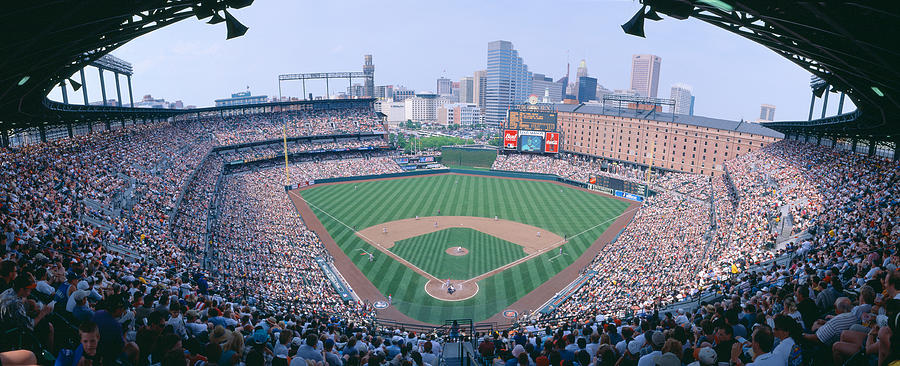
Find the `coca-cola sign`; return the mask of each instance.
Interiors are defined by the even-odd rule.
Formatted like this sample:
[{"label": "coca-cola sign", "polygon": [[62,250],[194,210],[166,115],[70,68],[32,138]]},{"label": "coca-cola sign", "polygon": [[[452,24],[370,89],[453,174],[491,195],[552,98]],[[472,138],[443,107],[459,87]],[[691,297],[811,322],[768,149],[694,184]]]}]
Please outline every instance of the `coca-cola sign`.
[{"label": "coca-cola sign", "polygon": [[504,149],[517,149],[518,130],[504,130]]}]

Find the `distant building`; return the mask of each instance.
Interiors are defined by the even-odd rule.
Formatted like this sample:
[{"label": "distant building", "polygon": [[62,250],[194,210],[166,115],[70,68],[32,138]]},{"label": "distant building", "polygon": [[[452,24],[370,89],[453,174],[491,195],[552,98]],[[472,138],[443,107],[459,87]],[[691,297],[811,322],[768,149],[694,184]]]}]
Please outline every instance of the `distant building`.
[{"label": "distant building", "polygon": [[481,116],[480,109],[472,103],[455,103],[443,105],[437,109],[437,123],[446,126],[452,125],[471,126],[477,124],[481,124]]},{"label": "distant building", "polygon": [[395,126],[399,125],[399,123],[407,121],[405,110],[405,102],[396,102],[388,100],[380,100],[375,102],[374,109],[386,115],[386,118],[389,125]]},{"label": "distant building", "polygon": [[577,100],[582,103],[593,100],[596,100],[597,80],[598,79],[586,76],[579,76],[578,79],[578,91]]},{"label": "distant building", "polygon": [[438,94],[424,93],[417,93],[412,97],[408,98],[404,101],[405,113],[405,117],[409,120],[417,122],[432,123],[437,121],[437,109],[443,105],[450,104],[449,96],[439,96]]},{"label": "distant building", "polygon": [[774,116],[776,108],[774,105],[762,104],[761,107],[759,121],[774,121]]},{"label": "distant building", "polygon": [[497,41],[489,42],[487,56],[487,80],[485,100],[486,106],[485,122],[488,126],[497,127],[506,119],[507,112],[511,107],[523,103],[531,92],[531,76],[527,66],[509,41]]},{"label": "distant building", "polygon": [[613,94],[613,91],[606,88],[600,84],[598,82],[596,90],[596,98],[598,101],[602,101],[603,96],[606,95]]},{"label": "distant building", "polygon": [[458,82],[452,82],[451,87],[451,92],[450,97],[449,99],[454,103],[458,103],[460,99],[460,83]]},{"label": "distant building", "polygon": [[393,100],[397,102],[402,102],[411,97],[415,96],[415,90],[405,89],[407,88],[400,86],[394,88],[393,96]]},{"label": "distant building", "polygon": [[360,95],[371,98],[375,96],[374,85],[374,73],[375,67],[372,60],[372,56],[372,54],[364,55],[363,73],[369,77],[365,79],[363,93]]},{"label": "distant building", "polygon": [[661,58],[658,56],[647,54],[641,55],[633,55],[632,62],[631,89],[637,92],[640,96],[656,98],[657,96],[660,69],[661,65]]},{"label": "distant building", "polygon": [[557,83],[553,81],[553,79],[544,75],[545,74],[534,73],[532,76],[532,83],[531,94],[538,96],[541,100],[546,93],[550,103],[557,103],[562,101],[562,90]]},{"label": "distant building", "polygon": [[576,72],[576,78],[584,77],[588,76],[588,72],[585,59],[582,59],[580,62]]},{"label": "distant building", "polygon": [[474,98],[474,77],[463,77],[459,82],[459,102],[471,104],[475,103]]},{"label": "distant building", "polygon": [[754,123],[747,123],[696,116],[678,115],[647,114],[644,110],[611,108],[590,103],[582,105],[557,104],[558,117],[557,128],[565,138],[560,141],[559,152],[573,153],[656,168],[716,176],[724,174],[724,162],[744,155],[783,138],[783,134]]},{"label": "distant building", "polygon": [[482,114],[484,114],[485,108],[485,100],[486,84],[487,80],[486,75],[486,70],[479,70],[474,72],[473,77],[473,102],[482,110]]},{"label": "distant building", "polygon": [[394,89],[393,85],[382,85],[375,87],[375,98],[389,100],[393,100],[394,93]]},{"label": "distant building", "polygon": [[452,95],[452,82],[450,79],[443,77],[437,79],[436,91],[438,95],[444,95],[448,96]]},{"label": "distant building", "polygon": [[347,89],[347,90],[346,94],[351,97],[365,97],[366,89],[366,87],[362,84],[357,84],[359,83],[351,85]]},{"label": "distant building", "polygon": [[676,84],[671,87],[670,96],[669,98],[675,101],[674,107],[669,107],[674,109],[669,111],[677,114],[692,115],[691,113],[693,100],[691,86],[683,84]]},{"label": "distant building", "polygon": [[215,100],[216,107],[257,104],[266,103],[267,101],[267,96],[263,95],[259,95],[255,96],[251,95],[250,91],[245,91],[243,92],[233,93],[230,98],[219,99]]}]

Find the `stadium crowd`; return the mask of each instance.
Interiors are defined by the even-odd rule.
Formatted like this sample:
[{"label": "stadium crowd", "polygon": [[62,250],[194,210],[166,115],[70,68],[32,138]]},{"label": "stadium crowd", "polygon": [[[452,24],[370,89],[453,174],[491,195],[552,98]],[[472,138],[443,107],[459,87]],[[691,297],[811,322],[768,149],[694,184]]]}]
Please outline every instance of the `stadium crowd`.
[{"label": "stadium crowd", "polygon": [[218,145],[233,145],[251,142],[279,139],[285,133],[289,136],[307,136],[370,133],[376,131],[385,131],[384,126],[371,108],[349,108],[345,109],[311,110],[262,113],[248,115],[207,117],[201,122],[212,130]]},{"label": "stadium crowd", "polygon": [[[897,182],[900,177],[900,165],[895,162],[784,140],[730,162],[728,179],[713,182],[717,213],[715,245],[709,249],[713,258],[694,268],[699,269],[688,282],[678,281],[678,285],[697,283],[691,289],[719,295],[712,302],[700,302],[695,311],[674,310],[660,319],[652,313],[679,296],[651,298],[650,305],[633,284],[653,283],[660,271],[666,272],[666,263],[693,255],[696,246],[667,252],[665,243],[656,232],[646,233],[636,242],[642,252],[638,258],[617,255],[629,242],[631,232],[655,222],[646,218],[661,207],[655,200],[644,206],[619,240],[600,252],[591,269],[602,269],[606,263],[629,275],[608,277],[621,285],[610,288],[602,276],[575,292],[552,316],[569,316],[573,319],[559,329],[576,329],[586,323],[610,329],[610,320],[603,326],[604,319],[620,319],[626,312],[610,311],[617,308],[638,315],[629,329],[613,326],[618,337],[627,339],[616,344],[610,359],[628,364],[642,364],[649,351],[656,360],[664,352],[659,347],[675,337],[684,353],[673,352],[683,365],[698,359],[705,342],[714,350],[708,359],[737,365],[754,359],[764,365],[888,364],[899,360],[900,302],[900,203]],[[761,262],[774,256],[764,245],[770,239],[764,219],[771,208],[786,202],[802,205],[791,212],[803,213],[798,222],[802,231],[810,236],[791,250],[785,262]],[[635,298],[638,303],[626,301],[615,308],[615,299],[609,300],[609,293]],[[665,334],[659,341],[635,336],[655,331]],[[656,258],[659,252],[669,258],[644,263],[644,257]],[[671,226],[657,226],[660,232],[671,231]],[[678,273],[665,273],[678,280]]]},{"label": "stadium crowd", "polygon": [[[216,143],[255,140],[258,132],[218,135],[212,125],[182,121],[147,125],[0,151],[0,220],[3,226],[0,268],[0,324],[6,333],[0,340],[3,349],[26,349],[0,354],[2,365],[54,362],[58,365],[264,365],[433,365],[439,360],[441,340],[374,328],[368,305],[341,302],[314,261],[328,255],[317,236],[305,228],[283,193],[280,169],[252,170],[223,177],[221,167],[228,157],[210,153]],[[900,363],[900,250],[900,165],[896,162],[784,140],[725,163],[728,173],[709,182],[693,176],[664,176],[653,181],[665,190],[647,200],[620,238],[603,249],[589,267],[590,280],[567,298],[551,316],[567,318],[543,329],[528,324],[510,333],[480,336],[479,355],[492,363],[525,366],[682,364],[724,362],[759,365]],[[400,172],[389,155],[350,152],[324,155],[290,165],[292,182],[307,182],[325,178]],[[585,160],[509,154],[499,157],[494,168],[553,174],[584,182],[597,168]],[[788,221],[798,238],[785,261],[773,262],[777,223]],[[297,123],[300,132],[339,131],[341,118],[355,119],[354,114],[321,117],[316,113],[306,116],[316,122]],[[692,309],[656,314],[664,305],[697,298],[703,292],[716,297]],[[226,121],[213,125],[239,131]]]}]

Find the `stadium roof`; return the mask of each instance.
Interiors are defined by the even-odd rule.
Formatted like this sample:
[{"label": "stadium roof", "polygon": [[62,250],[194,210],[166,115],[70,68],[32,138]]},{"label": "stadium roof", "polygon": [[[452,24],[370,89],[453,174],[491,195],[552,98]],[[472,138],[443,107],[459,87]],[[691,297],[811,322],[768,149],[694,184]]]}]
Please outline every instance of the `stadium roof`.
[{"label": "stadium roof", "polygon": [[764,125],[785,132],[802,132],[818,134],[870,137],[878,139],[896,139],[900,132],[900,67],[900,49],[895,35],[900,34],[900,1],[854,1],[836,2],[737,0],[640,0],[651,9],[678,19],[693,17],[739,35],[762,45],[779,54],[826,81],[836,92],[846,92],[858,109],[845,115],[811,121],[789,121],[765,123]]},{"label": "stadium roof", "polygon": [[241,26],[225,9],[249,6],[253,0],[166,0],[150,1],[128,0],[94,0],[87,2],[76,2],[53,0],[9,0],[0,5],[0,81],[0,129],[5,129],[84,120],[84,114],[96,114],[115,118],[172,116],[186,111],[143,108],[139,109],[99,106],[67,106],[49,101],[46,97],[51,90],[67,78],[106,54],[137,37],[170,24],[195,16],[200,19],[211,18],[210,22],[226,22],[229,37],[242,35]]},{"label": "stadium roof", "polygon": [[570,112],[614,116],[643,119],[664,122],[671,122],[700,127],[734,131],[738,132],[778,138],[784,138],[783,134],[777,131],[764,127],[759,124],[743,121],[735,121],[720,119],[698,116],[694,116],[644,110],[585,104],[557,104],[556,107],[558,112]]},{"label": "stadium roof", "polygon": [[[855,1],[839,2],[738,0],[640,0],[653,10],[677,19],[696,18],[759,43],[825,80],[836,90],[845,92],[858,108],[855,112],[820,120],[771,122],[765,125],[783,132],[802,131],[835,135],[868,136],[882,139],[900,136],[900,67],[900,49],[894,36],[900,33],[900,2],[881,1],[877,2]],[[80,121],[92,113],[112,118],[148,115],[164,117],[184,112],[177,110],[143,109],[139,111],[107,106],[66,106],[50,101],[45,96],[59,83],[95,60],[139,36],[189,17],[211,18],[210,22],[226,22],[230,32],[242,33],[225,9],[248,6],[253,0],[95,0],[85,3],[54,0],[8,0],[0,8],[0,100],[0,129]]]}]

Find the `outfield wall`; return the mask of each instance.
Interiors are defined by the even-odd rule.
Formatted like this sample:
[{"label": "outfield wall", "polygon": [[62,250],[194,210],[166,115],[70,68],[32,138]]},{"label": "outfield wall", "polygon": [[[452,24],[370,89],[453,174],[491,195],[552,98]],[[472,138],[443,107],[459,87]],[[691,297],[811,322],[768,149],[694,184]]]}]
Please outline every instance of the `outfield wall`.
[{"label": "outfield wall", "polygon": [[506,178],[517,178],[538,180],[555,181],[581,188],[589,188],[587,183],[574,181],[551,174],[531,173],[497,170],[483,171],[485,170],[474,170],[459,168],[436,169],[385,174],[345,177],[330,178],[315,180],[315,183],[327,183],[348,182],[377,179],[407,177],[421,176],[448,173],[453,173]]}]

